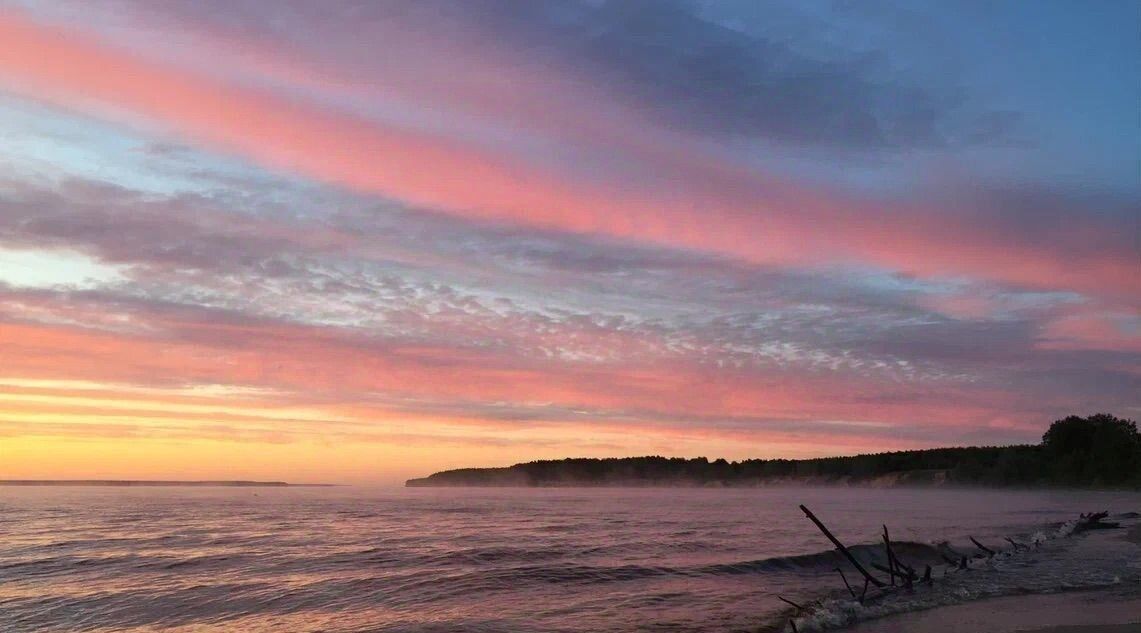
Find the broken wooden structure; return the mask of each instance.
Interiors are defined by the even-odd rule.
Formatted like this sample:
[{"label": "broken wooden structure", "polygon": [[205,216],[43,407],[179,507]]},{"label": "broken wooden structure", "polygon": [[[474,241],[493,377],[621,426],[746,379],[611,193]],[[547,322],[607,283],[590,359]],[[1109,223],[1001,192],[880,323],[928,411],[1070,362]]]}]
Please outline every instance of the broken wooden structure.
[{"label": "broken wooden structure", "polygon": [[[893,547],[887,526],[883,525],[882,538],[886,565],[875,562],[867,564],[873,569],[886,575],[886,581],[873,575],[851,552],[805,505],[799,505],[800,509],[862,577],[864,581],[862,590],[858,593],[840,567],[835,568],[852,599],[862,605],[899,591],[913,591],[918,584],[932,586],[934,582],[932,565],[926,564],[921,577],[912,566],[901,560]],[[1121,524],[1106,521],[1108,511],[1081,514],[1072,533],[1076,534],[1084,531],[1119,528]],[[944,544],[940,548],[940,555],[947,565],[942,575],[970,570],[969,557]],[[821,600],[805,606],[792,601],[782,596],[777,597],[793,607],[794,611],[788,621],[791,632],[798,633],[796,618],[820,606]],[[969,540],[981,552],[973,558],[993,558],[1000,552],[969,536]],[[1020,552],[1032,550],[1032,546],[1005,537],[1012,548],[1010,552]],[[874,592],[869,596],[869,588],[874,588]],[[1038,543],[1034,542],[1033,547],[1037,547]]]},{"label": "broken wooden structure", "polygon": [[1079,533],[1084,531],[1104,529],[1116,529],[1120,527],[1120,524],[1116,522],[1103,522],[1104,519],[1108,517],[1108,511],[1101,511],[1103,512],[1082,514],[1078,523],[1075,527],[1074,533]]}]

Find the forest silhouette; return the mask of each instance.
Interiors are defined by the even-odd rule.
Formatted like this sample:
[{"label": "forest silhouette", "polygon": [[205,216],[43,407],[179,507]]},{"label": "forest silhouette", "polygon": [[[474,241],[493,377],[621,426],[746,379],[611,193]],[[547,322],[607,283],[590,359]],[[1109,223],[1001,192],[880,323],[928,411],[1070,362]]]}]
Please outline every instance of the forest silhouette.
[{"label": "forest silhouette", "polygon": [[575,458],[535,461],[502,468],[474,468],[443,471],[425,478],[408,480],[407,486],[747,486],[796,481],[808,483],[866,483],[896,485],[962,484],[967,485],[1141,488],[1141,438],[1135,421],[1101,413],[1086,417],[1070,416],[1053,422],[1038,445],[944,448],[797,460],[779,459],[753,459],[734,461],[654,456],[619,458]]}]

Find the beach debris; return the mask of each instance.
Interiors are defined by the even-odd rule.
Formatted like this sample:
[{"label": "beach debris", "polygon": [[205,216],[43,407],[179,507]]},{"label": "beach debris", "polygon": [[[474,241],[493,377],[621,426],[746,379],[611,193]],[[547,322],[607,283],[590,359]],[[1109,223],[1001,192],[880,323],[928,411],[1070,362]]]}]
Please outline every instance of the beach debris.
[{"label": "beach debris", "polygon": [[798,506],[805,514],[838,549],[861,574],[866,580],[877,587],[885,587],[884,583],[870,574],[849,551],[805,505]]},{"label": "beach debris", "polygon": [[1025,550],[1029,550],[1031,548],[1027,545],[1016,541],[1008,537],[1003,538],[1013,546],[1015,551]]},{"label": "beach debris", "polygon": [[895,576],[896,568],[894,556],[891,547],[889,533],[885,523],[883,526],[883,540],[885,547],[885,553],[888,564],[888,571],[890,584],[895,587]]},{"label": "beach debris", "polygon": [[[894,578],[898,576],[902,579],[905,587],[909,589],[912,588],[912,583],[917,577],[914,569],[901,561],[892,548],[887,526],[883,524],[883,539],[887,555],[889,571],[889,575],[893,579],[892,584],[894,586]],[[884,571],[881,567],[876,566],[879,570]]]},{"label": "beach debris", "polygon": [[1084,513],[1080,515],[1079,520],[1073,532],[1077,533],[1090,530],[1105,529],[1115,529],[1120,528],[1120,524],[1116,522],[1103,522],[1104,519],[1108,517],[1108,511],[1093,513]]},{"label": "beach debris", "polygon": [[[855,592],[849,583],[842,569],[837,567],[833,570],[840,574],[845,586],[852,597],[862,604],[863,600],[863,596],[857,597]],[[866,591],[867,584],[865,581],[865,593]]]},{"label": "beach debris", "polygon": [[902,582],[905,587],[908,587],[911,582],[917,578],[912,575],[899,570],[895,570],[877,563],[871,563],[872,567],[893,577],[893,578],[898,577]]},{"label": "beach debris", "polygon": [[988,557],[995,557],[996,552],[982,544],[972,536],[970,536],[969,539],[976,547],[988,555]]},{"label": "beach debris", "polygon": [[797,614],[801,613],[806,610],[803,606],[796,603],[783,597],[783,596],[778,595],[777,598],[782,601],[792,606],[797,610]]},{"label": "beach debris", "polygon": [[947,565],[954,569],[966,569],[966,557],[952,547],[946,542],[940,542],[937,547],[940,556]]},{"label": "beach debris", "polygon": [[[931,564],[925,564],[922,576],[912,567],[900,560],[893,546],[888,528],[883,524],[882,539],[886,565],[870,560],[868,566],[887,575],[888,582],[884,582],[869,572],[843,543],[804,505],[799,505],[800,509],[806,516],[864,578],[863,591],[858,595],[841,568],[835,567],[850,597],[861,606],[867,606],[868,601],[876,601],[904,590],[908,592],[914,591],[917,584],[931,587],[935,585],[934,569]],[[1076,526],[1067,535],[1089,530],[1112,529],[1121,527],[1119,523],[1104,521],[1109,515],[1108,511],[1081,514],[1078,520],[1069,524]],[[944,542],[937,545],[938,554],[947,565],[941,577],[960,571],[970,571],[969,558]],[[791,632],[799,633],[795,619],[811,616],[825,603],[821,598],[805,606],[781,596],[776,596],[782,601],[794,607],[795,611],[788,621]],[[1013,549],[1001,552],[1004,557],[1031,550],[1031,546],[1008,537],[1003,537]],[[994,558],[999,552],[983,544],[972,536],[968,536],[971,543],[989,558]],[[877,590],[872,596],[868,596],[869,588],[874,586]],[[801,620],[808,623],[811,627],[813,620]]]}]

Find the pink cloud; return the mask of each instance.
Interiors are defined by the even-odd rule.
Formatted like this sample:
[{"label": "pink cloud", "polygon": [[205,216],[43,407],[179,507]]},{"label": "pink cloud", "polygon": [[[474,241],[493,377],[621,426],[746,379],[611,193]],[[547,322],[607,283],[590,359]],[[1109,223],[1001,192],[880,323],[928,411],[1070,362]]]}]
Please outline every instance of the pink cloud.
[{"label": "pink cloud", "polygon": [[599,234],[661,245],[723,254],[753,262],[800,266],[842,263],[865,264],[922,276],[963,275],[1042,288],[1065,288],[1119,299],[1141,291],[1141,279],[1131,255],[1107,248],[1059,255],[1040,244],[994,237],[985,226],[960,222],[933,209],[883,209],[861,202],[800,190],[723,163],[696,167],[690,160],[671,164],[656,187],[619,178],[571,179],[519,157],[471,143],[364,119],[299,99],[225,81],[132,56],[82,34],[43,27],[14,12],[0,19],[0,36],[7,43],[0,55],[0,77],[14,91],[61,105],[157,126],[190,142],[241,155],[268,166],[371,193],[388,195],[462,216],[576,233]]},{"label": "pink cloud", "polygon": [[[970,429],[1002,417],[1030,425],[1041,421],[1042,408],[1069,403],[1068,395],[1029,398],[996,386],[945,381],[933,385],[851,373],[722,368],[685,358],[651,358],[598,363],[540,361],[497,350],[381,340],[316,327],[257,321],[231,323],[158,313],[136,315],[137,332],[100,331],[69,326],[8,323],[0,330],[0,362],[5,375],[28,379],[77,380],[165,387],[193,384],[243,385],[293,394],[285,403],[328,402],[332,409],[362,420],[371,415],[402,415],[411,421],[444,418],[483,425],[497,423],[486,407],[489,402],[531,412],[536,422],[545,420],[543,411],[584,411],[581,421],[613,428],[641,429],[652,435],[675,425],[708,427],[711,433],[727,432],[725,424],[739,419],[763,436],[766,427],[757,420],[801,421],[838,420],[879,423],[936,435],[955,429]],[[389,405],[352,404],[368,396],[382,396]],[[420,403],[410,408],[392,408],[392,402]],[[875,435],[862,426],[851,432],[866,436]],[[808,442],[815,434],[805,430],[802,436]],[[252,406],[265,408],[264,398]]]}]

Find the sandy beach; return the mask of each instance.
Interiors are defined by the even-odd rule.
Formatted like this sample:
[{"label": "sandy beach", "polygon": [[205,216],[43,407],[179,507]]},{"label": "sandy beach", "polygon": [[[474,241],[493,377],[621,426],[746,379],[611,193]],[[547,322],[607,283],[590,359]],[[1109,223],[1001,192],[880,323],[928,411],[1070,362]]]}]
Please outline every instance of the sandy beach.
[{"label": "sandy beach", "polygon": [[1004,597],[925,611],[898,615],[862,624],[851,630],[856,633],[1126,633],[1141,633],[1141,599],[1124,597],[1113,591],[1099,591]]},{"label": "sandy beach", "polygon": [[[858,633],[1141,633],[1141,597],[1137,596],[1135,588],[1118,587],[1109,590],[1070,592],[1038,595],[1008,596],[917,612],[902,614],[864,623],[850,630]],[[1134,525],[1117,537],[1141,547],[1141,525]]]}]

